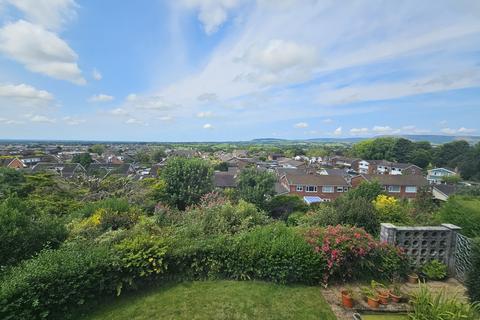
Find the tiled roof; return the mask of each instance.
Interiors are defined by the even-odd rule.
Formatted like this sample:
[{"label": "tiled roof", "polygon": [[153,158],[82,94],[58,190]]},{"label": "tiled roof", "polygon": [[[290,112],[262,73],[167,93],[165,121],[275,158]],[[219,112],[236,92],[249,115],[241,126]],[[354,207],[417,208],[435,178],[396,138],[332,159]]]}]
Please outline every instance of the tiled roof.
[{"label": "tiled roof", "polygon": [[349,186],[345,179],[341,176],[335,175],[329,175],[307,174],[302,175],[292,174],[286,174],[285,176],[290,186],[291,185],[302,185],[331,186]]},{"label": "tiled roof", "polygon": [[418,175],[378,175],[362,174],[361,176],[365,178],[365,179],[369,181],[373,181],[377,180],[380,184],[385,185],[397,185],[420,186],[424,186],[428,185],[428,181],[422,176]]}]

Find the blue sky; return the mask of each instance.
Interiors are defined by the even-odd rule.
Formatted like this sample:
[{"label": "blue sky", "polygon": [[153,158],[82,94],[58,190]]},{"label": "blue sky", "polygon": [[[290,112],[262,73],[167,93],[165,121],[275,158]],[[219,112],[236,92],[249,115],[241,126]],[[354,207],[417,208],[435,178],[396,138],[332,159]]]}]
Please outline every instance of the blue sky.
[{"label": "blue sky", "polygon": [[0,0],[0,138],[171,141],[210,141],[243,140],[263,137],[298,138],[372,136],[387,134],[425,134],[478,135],[480,130],[480,2],[476,0],[396,1],[366,0],[361,1],[299,0],[141,0],[137,1],[89,0]]}]

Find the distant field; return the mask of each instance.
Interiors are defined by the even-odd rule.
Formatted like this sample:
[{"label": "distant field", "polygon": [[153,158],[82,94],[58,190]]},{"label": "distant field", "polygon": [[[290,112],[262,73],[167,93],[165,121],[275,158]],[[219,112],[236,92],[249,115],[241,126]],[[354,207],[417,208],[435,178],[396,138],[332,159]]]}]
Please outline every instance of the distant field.
[{"label": "distant field", "polygon": [[188,282],[167,286],[139,294],[121,297],[112,303],[100,307],[82,320],[124,320],[169,319],[313,319],[332,320],[336,319],[331,310],[324,300],[319,287],[297,286],[285,286],[262,282],[216,281],[204,281],[200,282]]}]

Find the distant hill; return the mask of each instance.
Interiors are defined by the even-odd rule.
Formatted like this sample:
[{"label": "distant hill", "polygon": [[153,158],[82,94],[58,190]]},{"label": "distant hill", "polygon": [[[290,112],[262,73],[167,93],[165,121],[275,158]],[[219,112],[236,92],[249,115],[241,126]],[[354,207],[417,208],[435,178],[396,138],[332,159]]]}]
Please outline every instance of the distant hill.
[{"label": "distant hill", "polygon": [[365,140],[374,138],[385,137],[392,137],[403,138],[408,139],[415,142],[420,141],[428,141],[433,144],[442,144],[454,141],[464,140],[472,144],[480,142],[480,136],[460,136],[438,135],[388,135],[390,136],[382,135],[384,136],[366,137],[336,138],[323,138],[301,139],[296,139],[292,140],[286,139],[266,138],[254,139],[249,142],[254,143],[264,143],[268,144],[270,143],[274,144],[279,143],[299,143],[303,142],[310,143],[356,143]]}]

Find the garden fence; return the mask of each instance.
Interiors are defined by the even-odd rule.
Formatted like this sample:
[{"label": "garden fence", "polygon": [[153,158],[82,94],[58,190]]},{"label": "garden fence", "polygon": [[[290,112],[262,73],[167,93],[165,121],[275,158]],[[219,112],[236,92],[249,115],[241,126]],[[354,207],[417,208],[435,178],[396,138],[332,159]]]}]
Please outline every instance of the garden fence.
[{"label": "garden fence", "polygon": [[445,263],[448,267],[449,274],[462,282],[465,280],[465,275],[472,266],[471,260],[472,244],[472,240],[460,234],[461,227],[450,224],[443,224],[440,226],[427,226],[411,227],[397,226],[387,223],[382,223],[380,237],[382,241],[395,245],[404,249],[407,254],[412,260],[417,267],[419,267],[431,260],[435,259]]}]

